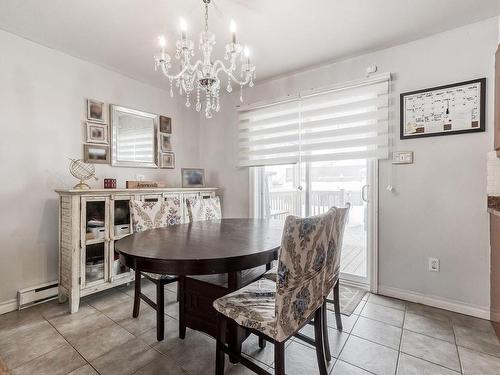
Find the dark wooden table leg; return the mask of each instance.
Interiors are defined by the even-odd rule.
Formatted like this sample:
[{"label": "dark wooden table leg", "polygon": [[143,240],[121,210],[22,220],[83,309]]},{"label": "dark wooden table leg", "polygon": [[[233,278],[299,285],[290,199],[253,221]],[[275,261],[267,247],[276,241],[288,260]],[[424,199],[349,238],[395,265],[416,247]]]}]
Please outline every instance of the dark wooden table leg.
[{"label": "dark wooden table leg", "polygon": [[178,291],[180,295],[179,302],[179,336],[180,340],[185,338],[186,330],[185,307],[185,276],[180,276],[178,282],[179,284]]}]

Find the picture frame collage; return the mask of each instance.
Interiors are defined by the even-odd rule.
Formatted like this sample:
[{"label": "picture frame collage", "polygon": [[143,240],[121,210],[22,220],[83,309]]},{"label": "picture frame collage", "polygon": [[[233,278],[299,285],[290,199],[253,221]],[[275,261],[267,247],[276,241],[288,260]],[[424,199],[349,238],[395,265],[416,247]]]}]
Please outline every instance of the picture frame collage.
[{"label": "picture frame collage", "polygon": [[83,157],[84,161],[93,164],[110,164],[110,158],[109,133],[109,128],[105,103],[94,99],[86,99],[86,119],[84,122],[84,132]]},{"label": "picture frame collage", "polygon": [[[85,162],[95,164],[110,164],[111,159],[110,140],[110,128],[108,118],[107,105],[101,101],[87,98],[86,101],[86,114],[84,124],[83,159]],[[175,169],[175,154],[173,150],[171,139],[172,139],[172,118],[161,115],[157,115],[156,123],[158,134],[157,140],[158,144],[158,168],[165,169]]]},{"label": "picture frame collage", "polygon": [[163,169],[175,169],[175,155],[173,151],[171,139],[172,135],[172,120],[170,117],[159,115],[159,135],[158,139],[159,145],[159,167]]}]

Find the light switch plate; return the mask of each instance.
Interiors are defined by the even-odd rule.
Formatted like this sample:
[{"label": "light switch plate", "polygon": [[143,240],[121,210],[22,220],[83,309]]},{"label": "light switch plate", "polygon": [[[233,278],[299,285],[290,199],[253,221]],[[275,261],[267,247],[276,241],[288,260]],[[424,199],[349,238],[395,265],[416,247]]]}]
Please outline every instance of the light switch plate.
[{"label": "light switch plate", "polygon": [[396,151],[392,153],[392,164],[412,164],[413,162],[413,151]]}]

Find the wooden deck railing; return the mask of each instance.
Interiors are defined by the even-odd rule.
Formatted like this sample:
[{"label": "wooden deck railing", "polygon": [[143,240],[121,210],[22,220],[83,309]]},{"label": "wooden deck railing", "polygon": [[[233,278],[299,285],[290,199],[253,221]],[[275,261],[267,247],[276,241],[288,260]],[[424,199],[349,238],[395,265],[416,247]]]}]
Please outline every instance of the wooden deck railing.
[{"label": "wooden deck railing", "polygon": [[[299,214],[300,196],[301,193],[297,191],[281,191],[277,192],[269,192],[269,215],[271,218],[283,220],[287,215],[294,214]],[[310,194],[310,215],[317,215],[326,212],[331,206],[344,206],[348,199],[350,193],[343,189],[335,191],[312,191]]]}]

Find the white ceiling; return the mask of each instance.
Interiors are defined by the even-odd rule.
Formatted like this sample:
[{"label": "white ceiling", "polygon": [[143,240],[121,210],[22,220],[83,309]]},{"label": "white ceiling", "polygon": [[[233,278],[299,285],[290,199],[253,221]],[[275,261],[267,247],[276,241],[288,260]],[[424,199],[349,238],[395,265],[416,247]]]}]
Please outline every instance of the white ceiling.
[{"label": "white ceiling", "polygon": [[[500,11],[500,0],[250,0],[215,0],[215,5],[210,14],[210,30],[216,33],[219,52],[229,38],[229,22],[233,18],[238,25],[240,41],[249,45],[257,68],[258,80],[398,44],[498,15]],[[165,34],[171,50],[178,35],[178,20],[181,15],[188,21],[190,35],[197,44],[198,34],[203,25],[202,0],[21,0],[0,0],[0,28],[72,55],[104,66],[144,82],[163,87],[165,83],[153,69],[153,56],[157,51],[157,35]]]}]

